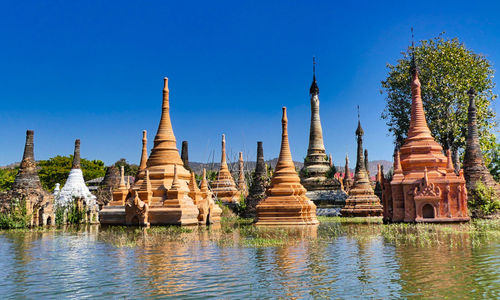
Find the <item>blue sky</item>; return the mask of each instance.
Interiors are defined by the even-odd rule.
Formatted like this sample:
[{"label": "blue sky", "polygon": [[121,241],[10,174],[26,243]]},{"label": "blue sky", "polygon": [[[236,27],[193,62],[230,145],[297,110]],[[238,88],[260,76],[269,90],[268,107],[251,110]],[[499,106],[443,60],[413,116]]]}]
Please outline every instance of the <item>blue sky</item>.
[{"label": "blue sky", "polygon": [[413,1],[336,3],[332,1],[36,1],[5,1],[0,3],[0,100],[0,166],[21,160],[26,129],[35,129],[35,154],[37,159],[72,154],[74,139],[81,138],[82,157],[103,160],[107,165],[123,157],[136,164],[140,157],[142,129],[147,129],[150,150],[160,117],[163,76],[169,77],[172,120],[177,141],[188,140],[190,145],[190,160],[204,162],[220,159],[220,134],[226,133],[228,153],[244,152],[246,159],[255,159],[256,141],[263,140],[266,159],[277,157],[279,152],[281,106],[287,106],[292,154],[295,160],[303,160],[307,150],[310,112],[308,91],[312,76],[311,63],[313,54],[318,59],[317,74],[320,91],[321,115],[325,145],[336,163],[343,162],[346,152],[354,160],[355,150],[356,106],[360,104],[362,124],[365,130],[365,147],[369,149],[370,160],[392,158],[393,140],[380,116],[385,104],[379,85],[387,72],[386,63],[395,63],[410,42],[410,27],[414,27],[416,40],[432,38],[444,31],[448,37],[457,37],[476,52],[486,55],[495,68],[500,60],[500,6],[499,2]]}]

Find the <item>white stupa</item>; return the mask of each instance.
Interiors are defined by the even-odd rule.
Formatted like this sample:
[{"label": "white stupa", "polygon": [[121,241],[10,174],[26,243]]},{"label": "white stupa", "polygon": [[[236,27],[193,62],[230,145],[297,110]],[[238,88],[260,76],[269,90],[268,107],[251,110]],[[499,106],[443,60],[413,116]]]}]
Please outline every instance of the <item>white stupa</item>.
[{"label": "white stupa", "polygon": [[80,167],[80,141],[78,138],[75,142],[75,147],[72,168],[68,176],[67,180],[65,184],[56,197],[56,205],[65,206],[71,203],[76,199],[83,199],[84,202],[88,210],[93,210],[96,206],[96,197],[89,190],[85,183],[82,171]]}]

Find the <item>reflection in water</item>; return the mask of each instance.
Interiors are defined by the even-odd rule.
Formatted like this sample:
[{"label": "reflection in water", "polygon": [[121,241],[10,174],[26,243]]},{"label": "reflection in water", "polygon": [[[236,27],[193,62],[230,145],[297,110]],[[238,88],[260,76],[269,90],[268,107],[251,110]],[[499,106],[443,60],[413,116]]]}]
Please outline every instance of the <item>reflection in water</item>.
[{"label": "reflection in water", "polygon": [[199,298],[209,296],[220,298],[344,298],[360,297],[383,298],[408,297],[469,297],[498,298],[500,288],[500,247],[499,238],[480,243],[468,233],[445,233],[436,235],[430,244],[408,243],[406,235],[402,235],[404,241],[389,238],[384,225],[325,223],[318,227],[294,228],[258,228],[251,226],[226,226],[186,229],[177,227],[144,229],[102,228],[95,226],[85,226],[54,231],[0,232],[0,294],[10,298],[45,298],[57,295],[70,298],[93,297],[115,298],[164,297],[182,297]]}]

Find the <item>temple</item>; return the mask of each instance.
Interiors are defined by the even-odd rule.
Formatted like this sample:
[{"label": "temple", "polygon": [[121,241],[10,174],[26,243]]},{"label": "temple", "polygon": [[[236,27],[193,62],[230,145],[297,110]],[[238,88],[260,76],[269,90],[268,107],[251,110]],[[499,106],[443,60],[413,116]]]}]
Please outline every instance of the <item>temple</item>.
[{"label": "temple", "polygon": [[357,158],[354,178],[354,182],[349,192],[349,196],[346,200],[346,204],[340,211],[341,215],[345,217],[375,217],[382,216],[382,207],[380,203],[380,199],[375,195],[369,179],[363,154],[363,142],[362,138],[364,134],[360,121],[358,119],[358,126],[356,131],[357,141]]},{"label": "temple", "polygon": [[307,190],[307,197],[313,201],[317,205],[323,204],[328,205],[332,205],[342,207],[345,203],[345,199],[347,198],[347,194],[341,190],[341,185],[338,179],[334,178],[327,178],[327,174],[331,167],[331,161],[325,150],[319,111],[319,89],[315,75],[315,62],[313,57],[313,79],[309,91],[310,96],[311,112],[309,143],[307,154],[304,160],[304,165],[300,172],[301,183]]},{"label": "temple", "polygon": [[475,192],[477,182],[481,182],[486,186],[494,189],[498,198],[500,198],[500,184],[495,181],[488,169],[484,164],[483,155],[480,148],[479,139],[479,135],[477,125],[477,110],[475,102],[475,92],[472,88],[468,93],[469,97],[468,118],[468,128],[463,166],[467,189],[468,193],[468,197],[474,197],[474,190]]},{"label": "temple", "polygon": [[222,138],[222,142],[221,161],[219,170],[215,181],[213,181],[211,185],[213,194],[214,194],[215,198],[224,202],[233,203],[239,202],[240,198],[240,192],[237,188],[233,178],[229,170],[226,160],[226,145],[225,136],[223,133]]},{"label": "temple", "polygon": [[75,143],[72,168],[64,185],[56,197],[55,202],[56,206],[63,207],[67,207],[71,205],[77,205],[80,209],[84,209],[86,213],[86,222],[97,222],[97,213],[98,209],[96,200],[96,196],[91,193],[85,183],[82,170],[80,164],[80,141],[78,138]]},{"label": "temple", "polygon": [[257,217],[256,218],[256,225],[315,225],[319,224],[316,215],[316,206],[306,195],[306,189],[301,185],[299,177],[295,169],[290,150],[288,138],[286,108],[283,106],[282,127],[282,136],[281,149],[269,189],[267,191],[267,197],[256,206]]},{"label": "temple", "polygon": [[12,212],[15,207],[14,200],[20,200],[19,204],[25,205],[27,215],[30,216],[29,226],[55,225],[54,200],[54,196],[43,189],[36,169],[36,162],[34,156],[34,131],[27,130],[26,135],[26,139],[23,157],[17,174],[14,180],[13,185],[11,190],[4,192],[0,192],[0,212],[5,213]]},{"label": "temple", "polygon": [[169,98],[168,79],[164,78],[162,113],[157,133],[155,137],[154,144],[144,169],[140,171],[138,179],[129,190],[122,182],[119,188],[113,194],[113,201],[101,211],[101,223],[106,224],[147,225],[164,225],[168,224],[183,225],[199,225],[199,209],[189,194],[198,192],[188,186],[192,180],[192,174],[185,168],[176,146],[176,141],[171,124]]},{"label": "temple", "polygon": [[442,148],[433,138],[426,122],[421,95],[421,86],[414,57],[412,57],[411,68],[411,91],[412,97],[410,126],[407,138],[401,148],[395,151],[394,168],[394,173],[392,181],[384,185],[383,199],[384,207],[384,222],[446,222],[469,221],[467,207],[467,194],[463,170],[456,176],[450,152],[445,156]]},{"label": "temple", "polygon": [[247,209],[246,214],[250,217],[254,217],[256,212],[255,210],[258,203],[265,198],[266,194],[266,190],[269,185],[270,178],[268,177],[266,165],[264,159],[263,149],[263,145],[262,141],[257,141],[257,151],[256,166],[254,172],[252,176],[248,197],[246,199]]}]

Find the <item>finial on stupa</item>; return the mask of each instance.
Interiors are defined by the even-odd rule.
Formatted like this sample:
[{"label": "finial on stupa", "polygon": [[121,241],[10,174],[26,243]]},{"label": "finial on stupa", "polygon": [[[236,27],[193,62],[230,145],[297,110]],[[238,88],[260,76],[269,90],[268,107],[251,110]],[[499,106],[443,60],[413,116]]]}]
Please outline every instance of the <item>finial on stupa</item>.
[{"label": "finial on stupa", "polygon": [[333,165],[332,155],[330,153],[329,156],[329,164],[331,168]]},{"label": "finial on stupa", "polygon": [[424,181],[424,185],[428,185],[429,180],[428,179],[428,171],[426,166],[424,169],[424,175],[423,179]]},{"label": "finial on stupa", "polygon": [[364,136],[364,132],[361,126],[360,119],[359,105],[357,106],[358,118],[358,126],[356,132],[355,132],[358,137],[362,136],[363,134]]},{"label": "finial on stupa", "polygon": [[398,149],[396,149],[394,155],[394,174],[397,174],[402,173],[402,169],[400,159],[400,154]]},{"label": "finial on stupa", "polygon": [[73,158],[72,169],[80,169],[80,140],[78,139],[75,140],[74,154]]},{"label": "finial on stupa", "polygon": [[142,145],[142,150],[140,163],[138,172],[139,171],[140,172],[146,169],[147,165],[148,156],[147,155],[147,131],[145,130],[143,130]]},{"label": "finial on stupa", "polygon": [[164,81],[163,96],[163,107],[165,108],[169,108],[169,93],[168,82],[168,78],[166,77],[164,77]]},{"label": "finial on stupa", "polygon": [[121,166],[120,169],[120,180],[119,189],[124,189],[126,188],[124,176],[124,166]]},{"label": "finial on stupa", "polygon": [[451,150],[449,149],[446,150],[447,160],[447,171],[452,172],[456,171],[455,170],[455,168],[454,168],[452,159]]},{"label": "finial on stupa", "polygon": [[226,159],[226,147],[225,134],[222,134],[222,143],[221,160],[221,165],[223,164],[227,164]]},{"label": "finial on stupa", "polygon": [[345,163],[345,171],[344,178],[350,178],[349,161],[348,155],[346,152]]},{"label": "finial on stupa", "polygon": [[203,191],[208,191],[208,185],[206,175],[206,170],[207,169],[203,168],[202,180],[200,186],[200,190]]},{"label": "finial on stupa", "polygon": [[131,177],[127,176],[127,182],[126,186],[127,190],[130,189],[130,178]]},{"label": "finial on stupa", "polygon": [[315,75],[315,71],[316,63],[314,55],[313,58],[313,80],[310,89],[310,94],[313,95],[318,95],[319,93],[319,87],[318,87]]},{"label": "finial on stupa", "polygon": [[171,190],[176,190],[180,188],[180,185],[177,172],[177,165],[174,165],[174,174],[172,183],[170,191]]}]

